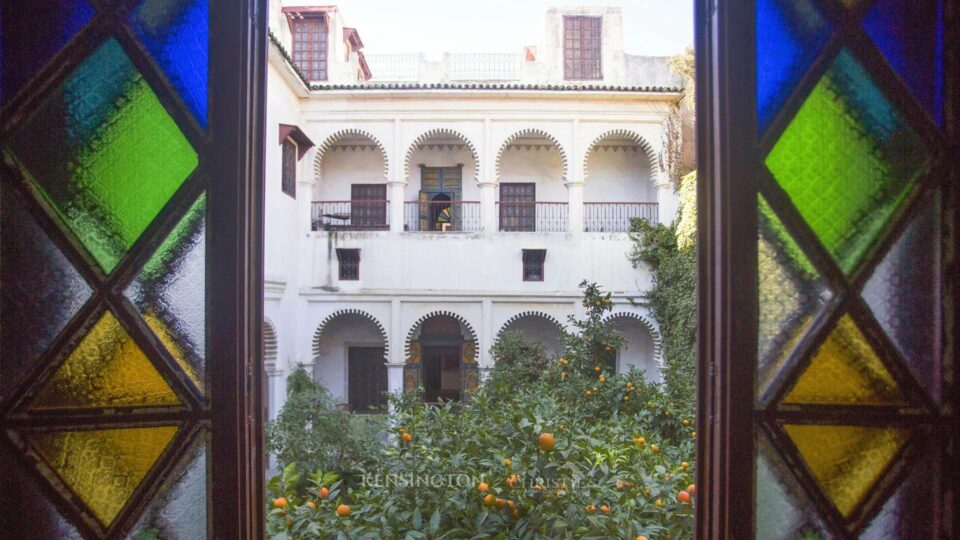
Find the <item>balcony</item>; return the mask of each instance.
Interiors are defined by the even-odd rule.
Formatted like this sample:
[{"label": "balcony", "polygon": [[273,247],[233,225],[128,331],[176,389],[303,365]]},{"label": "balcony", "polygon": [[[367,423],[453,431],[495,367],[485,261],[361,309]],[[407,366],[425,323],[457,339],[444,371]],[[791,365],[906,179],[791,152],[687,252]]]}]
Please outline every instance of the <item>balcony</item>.
[{"label": "balcony", "polygon": [[497,202],[498,230],[508,232],[566,232],[568,228],[568,204],[564,202]]},{"label": "balcony", "polygon": [[584,227],[586,232],[629,232],[632,219],[641,219],[653,224],[658,223],[658,203],[624,202],[596,202],[594,203],[584,203]]},{"label": "balcony", "polygon": [[474,232],[481,230],[480,202],[450,201],[416,201],[404,203],[404,230],[425,232],[438,231],[451,231]]},{"label": "balcony", "polygon": [[356,200],[358,201],[316,201],[312,203],[311,223],[313,231],[346,231],[369,230],[389,230],[389,201]]}]

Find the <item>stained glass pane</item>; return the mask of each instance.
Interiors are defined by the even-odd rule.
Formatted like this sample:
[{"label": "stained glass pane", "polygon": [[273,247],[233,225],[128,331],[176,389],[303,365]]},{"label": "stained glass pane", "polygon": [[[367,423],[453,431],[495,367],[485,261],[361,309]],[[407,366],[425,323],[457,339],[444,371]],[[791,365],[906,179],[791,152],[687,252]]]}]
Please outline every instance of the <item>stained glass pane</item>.
[{"label": "stained glass pane", "polygon": [[208,0],[145,0],[130,14],[130,22],[137,35],[166,74],[200,124],[205,127],[207,122],[208,48]]},{"label": "stained glass pane", "polygon": [[828,20],[808,0],[756,0],[756,36],[757,108],[759,129],[763,133],[828,39],[832,29]]},{"label": "stained glass pane", "polygon": [[83,0],[31,0],[28,9],[5,9],[0,20],[0,55],[3,59],[0,78],[0,102],[5,102],[19,92],[76,33],[93,18],[95,12],[89,3]]},{"label": "stained glass pane", "polygon": [[98,321],[41,389],[30,405],[30,409],[133,406],[175,406],[181,402],[167,383],[111,313],[107,312]]},{"label": "stained glass pane", "polygon": [[109,525],[126,503],[163,451],[173,438],[177,430],[175,426],[35,433],[26,434],[25,438],[69,487],[91,510],[104,525]]},{"label": "stained glass pane", "polygon": [[767,540],[792,540],[798,538],[825,538],[826,534],[823,524],[793,474],[785,465],[777,452],[761,432],[757,438],[757,451],[755,495],[755,512],[756,538]]},{"label": "stained glass pane", "polygon": [[876,268],[863,290],[863,297],[884,330],[910,365],[922,386],[937,400],[940,395],[940,353],[938,343],[941,315],[938,287],[939,280],[940,206],[938,197],[926,203],[915,216],[913,221]]},{"label": "stained glass pane", "polygon": [[199,390],[204,388],[205,302],[205,196],[201,196],[164,241],[128,288],[126,294],[137,307],[146,322]]},{"label": "stained glass pane", "polygon": [[[21,523],[28,523],[32,526],[30,532],[31,537],[36,539],[81,540],[82,537],[78,530],[65,519],[45,494],[37,480],[17,458],[7,450],[8,446],[0,444],[0,468],[3,472],[3,489],[0,489],[0,507],[5,512],[16,511]],[[4,533],[12,533],[7,529]]]},{"label": "stained glass pane", "polygon": [[933,509],[933,502],[940,500],[940,494],[937,487],[938,480],[937,475],[939,458],[934,448],[929,447],[904,482],[886,502],[879,513],[860,536],[860,540],[913,540],[938,538],[930,515]]},{"label": "stained glass pane", "polygon": [[762,395],[770,385],[797,342],[804,334],[830,295],[823,281],[811,263],[761,196],[758,200],[758,224],[759,228],[758,251],[759,296],[758,365],[757,393]]},{"label": "stained glass pane", "polygon": [[863,26],[892,67],[908,86],[938,124],[942,124],[943,50],[943,4],[941,0],[878,0],[863,19]]},{"label": "stained glass pane", "polygon": [[0,192],[0,317],[0,365],[3,375],[0,379],[0,399],[6,397],[33,367],[40,356],[91,294],[90,288],[29,214],[21,196],[5,185]]},{"label": "stained glass pane", "polygon": [[101,46],[74,71],[71,75],[9,139],[9,145],[25,170],[103,269],[110,272],[198,163],[197,155],[117,42],[111,39]]},{"label": "stained glass pane", "polygon": [[849,315],[844,315],[814,355],[810,363],[783,401],[792,404],[904,404],[905,400],[895,381]]},{"label": "stained glass pane", "polygon": [[796,446],[805,463],[823,491],[844,517],[849,517],[869,490],[876,484],[909,437],[909,430],[897,428],[830,425],[788,425],[783,427]]},{"label": "stained glass pane", "polygon": [[882,94],[864,69],[847,50],[843,50],[815,87],[765,160],[767,167],[790,197],[797,209],[844,271],[851,273],[866,250],[870,247],[911,184],[930,162],[930,155],[919,138]]},{"label": "stained glass pane", "polygon": [[146,539],[167,538],[181,540],[202,540],[207,538],[207,447],[203,432],[196,437],[175,468],[167,477],[166,483],[153,498],[129,537],[133,539]]}]

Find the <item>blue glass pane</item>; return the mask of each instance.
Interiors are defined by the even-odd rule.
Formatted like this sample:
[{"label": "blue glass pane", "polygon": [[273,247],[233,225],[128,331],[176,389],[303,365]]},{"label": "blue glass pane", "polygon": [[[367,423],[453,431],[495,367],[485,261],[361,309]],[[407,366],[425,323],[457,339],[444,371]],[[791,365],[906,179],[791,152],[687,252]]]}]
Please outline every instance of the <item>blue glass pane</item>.
[{"label": "blue glass pane", "polygon": [[164,71],[200,124],[205,127],[207,122],[208,56],[208,0],[144,0],[130,16],[130,22],[142,42]]},{"label": "blue glass pane", "polygon": [[16,9],[7,6],[0,15],[0,33],[2,44],[0,58],[8,60],[0,62],[0,102],[5,102],[23,88],[29,81],[76,33],[91,20],[95,12],[88,2],[81,0],[30,0],[29,6],[21,5]]},{"label": "blue glass pane", "polygon": [[910,88],[937,123],[941,124],[943,73],[942,61],[943,55],[943,6],[941,0],[879,0],[864,18],[863,26],[893,68]]},{"label": "blue glass pane", "polygon": [[761,134],[765,130],[829,37],[833,26],[808,0],[756,0],[756,58],[758,123]]}]

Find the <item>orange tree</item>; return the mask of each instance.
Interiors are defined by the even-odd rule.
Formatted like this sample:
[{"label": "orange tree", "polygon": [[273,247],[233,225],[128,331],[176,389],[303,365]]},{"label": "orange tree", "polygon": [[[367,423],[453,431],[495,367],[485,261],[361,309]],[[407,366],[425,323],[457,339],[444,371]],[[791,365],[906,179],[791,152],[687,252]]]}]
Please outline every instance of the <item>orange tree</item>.
[{"label": "orange tree", "polygon": [[[546,361],[524,346],[500,348],[492,374],[467,403],[420,404],[413,395],[392,395],[389,427],[374,463],[348,475],[319,471],[298,472],[295,463],[288,464],[283,474],[270,482],[268,533],[273,538],[568,538],[684,538],[692,536],[692,505],[696,503],[693,466],[694,428],[682,405],[670,402],[659,386],[646,382],[641,373],[615,374],[608,366],[609,348],[615,349],[621,339],[601,321],[610,307],[609,298],[593,285],[585,284],[586,319],[572,321],[563,355]],[[522,370],[525,355],[542,368],[538,378],[513,382],[498,370]]]}]

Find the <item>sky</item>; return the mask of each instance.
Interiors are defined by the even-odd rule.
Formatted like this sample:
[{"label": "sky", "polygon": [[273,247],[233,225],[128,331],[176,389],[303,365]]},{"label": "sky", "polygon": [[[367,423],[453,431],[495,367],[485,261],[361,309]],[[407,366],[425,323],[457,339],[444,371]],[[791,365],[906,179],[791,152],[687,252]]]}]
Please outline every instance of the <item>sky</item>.
[{"label": "sky", "polygon": [[625,52],[632,54],[667,56],[677,54],[693,43],[693,0],[576,0],[566,2],[551,0],[340,0],[336,2],[342,12],[346,25],[357,29],[365,45],[364,52],[368,54],[464,52],[522,52],[523,46],[539,44],[543,33],[543,16],[548,8],[569,5],[599,5],[620,6],[623,10]]}]

